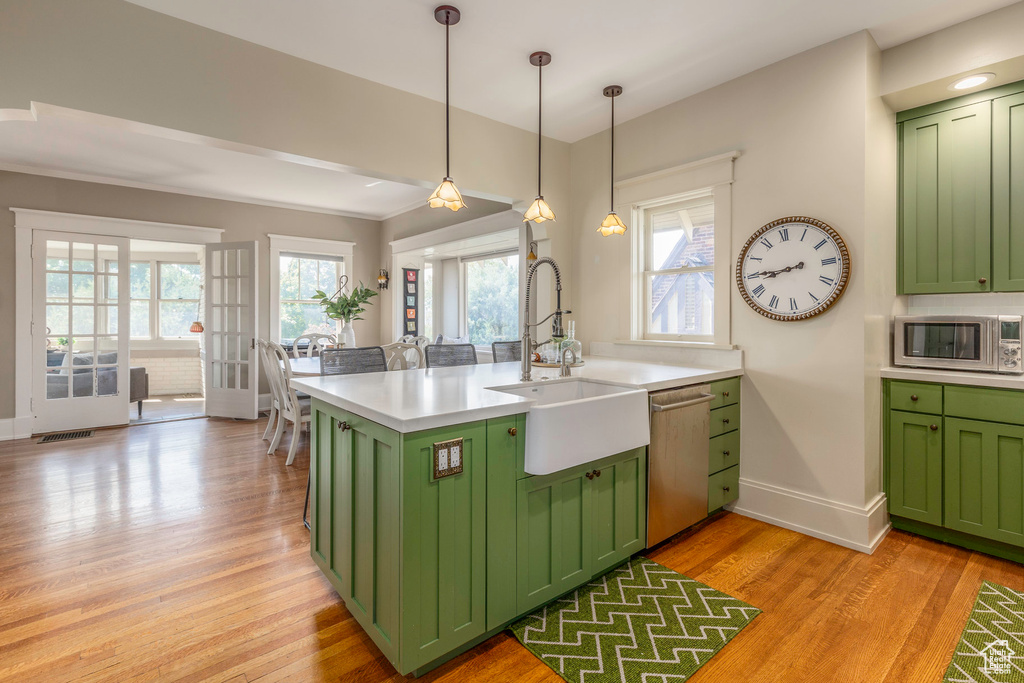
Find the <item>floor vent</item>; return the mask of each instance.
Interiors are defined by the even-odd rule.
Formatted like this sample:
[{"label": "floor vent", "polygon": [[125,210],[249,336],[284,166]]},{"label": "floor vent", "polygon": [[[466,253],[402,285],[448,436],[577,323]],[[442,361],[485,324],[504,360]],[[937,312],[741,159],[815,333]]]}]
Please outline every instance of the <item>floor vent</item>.
[{"label": "floor vent", "polygon": [[93,436],[94,432],[93,430],[80,430],[78,431],[74,431],[50,434],[42,437],[37,443],[41,444],[46,443],[65,441],[73,439],[85,438]]}]

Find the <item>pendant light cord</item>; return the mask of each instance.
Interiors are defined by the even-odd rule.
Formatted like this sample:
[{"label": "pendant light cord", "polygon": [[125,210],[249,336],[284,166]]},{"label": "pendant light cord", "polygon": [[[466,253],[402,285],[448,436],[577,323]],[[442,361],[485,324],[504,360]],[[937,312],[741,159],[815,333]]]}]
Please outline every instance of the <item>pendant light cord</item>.
[{"label": "pendant light cord", "polygon": [[538,196],[542,196],[541,187],[541,177],[542,155],[541,144],[542,146],[542,74],[543,64],[538,66],[538,192]]},{"label": "pendant light cord", "polygon": [[451,177],[450,170],[450,72],[449,55],[450,51],[449,44],[450,20],[451,20],[450,13],[446,11],[446,18],[445,22],[446,30],[446,65],[445,69],[446,73],[446,167],[446,178]]},{"label": "pendant light cord", "polygon": [[611,98],[611,152],[610,187],[610,212],[614,212],[614,201],[613,197],[614,189],[614,170],[615,148],[614,123],[615,119],[614,112],[614,102],[615,98],[613,95]]}]

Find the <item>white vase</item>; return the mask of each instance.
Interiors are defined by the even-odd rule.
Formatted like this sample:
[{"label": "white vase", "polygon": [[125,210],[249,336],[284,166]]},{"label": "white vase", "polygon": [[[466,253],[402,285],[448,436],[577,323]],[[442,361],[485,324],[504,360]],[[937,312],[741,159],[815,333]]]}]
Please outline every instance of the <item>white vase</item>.
[{"label": "white vase", "polygon": [[336,320],[336,343],[346,348],[352,348],[356,347],[356,342],[353,325],[351,321],[347,322],[340,320]]}]

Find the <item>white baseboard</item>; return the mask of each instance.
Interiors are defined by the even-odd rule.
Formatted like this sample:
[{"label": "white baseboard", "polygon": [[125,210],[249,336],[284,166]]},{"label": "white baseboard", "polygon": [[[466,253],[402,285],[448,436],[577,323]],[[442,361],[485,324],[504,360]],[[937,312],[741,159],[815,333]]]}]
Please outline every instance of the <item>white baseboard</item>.
[{"label": "white baseboard", "polygon": [[269,411],[271,407],[271,394],[267,393],[263,394],[261,393],[258,398],[258,410],[262,412],[263,411]]},{"label": "white baseboard", "polygon": [[739,497],[736,503],[729,507],[733,512],[868,554],[872,554],[891,529],[888,518],[885,493],[880,493],[862,508],[832,501],[792,490],[741,478]]},{"label": "white baseboard", "polygon": [[0,419],[0,441],[28,438],[32,436],[32,418],[12,418]]}]

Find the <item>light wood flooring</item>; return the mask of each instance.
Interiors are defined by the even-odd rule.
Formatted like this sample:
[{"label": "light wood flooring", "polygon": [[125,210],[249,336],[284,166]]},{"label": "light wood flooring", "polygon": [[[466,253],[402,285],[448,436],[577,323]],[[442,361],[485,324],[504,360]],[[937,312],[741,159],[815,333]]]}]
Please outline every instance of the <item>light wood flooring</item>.
[{"label": "light wood flooring", "polygon": [[[0,442],[0,681],[162,681],[356,681],[372,683],[401,680],[352,618],[308,557],[308,534],[300,521],[309,457],[301,453],[293,467],[284,466],[287,436],[278,455],[265,455],[264,424],[204,419],[99,431],[93,438],[41,446],[30,440]],[[834,681],[903,683],[940,680],[983,578],[1024,591],[1022,566],[894,531],[872,557],[733,514],[724,514],[648,553],[650,558],[765,610],[691,680],[695,683],[719,681]],[[559,678],[503,633],[422,678],[427,681],[558,682]]]}]

